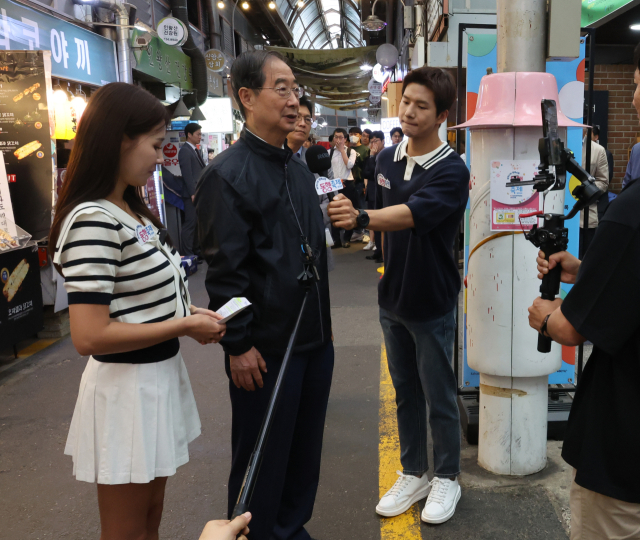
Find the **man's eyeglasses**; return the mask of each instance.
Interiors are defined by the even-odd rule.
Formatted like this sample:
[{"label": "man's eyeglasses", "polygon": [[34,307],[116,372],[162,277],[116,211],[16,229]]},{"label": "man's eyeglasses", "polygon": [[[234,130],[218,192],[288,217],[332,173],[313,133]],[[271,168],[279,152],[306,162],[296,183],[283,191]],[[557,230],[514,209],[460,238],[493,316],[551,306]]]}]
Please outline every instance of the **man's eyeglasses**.
[{"label": "man's eyeglasses", "polygon": [[313,120],[311,116],[306,116],[298,115],[298,120],[303,119],[306,124],[310,126],[312,125]]},{"label": "man's eyeglasses", "polygon": [[304,89],[298,86],[291,88],[284,86],[277,87],[265,87],[257,88],[258,90],[267,89],[271,89],[275,91],[281,98],[289,98],[289,97],[293,91],[296,98],[299,99],[304,96]]}]

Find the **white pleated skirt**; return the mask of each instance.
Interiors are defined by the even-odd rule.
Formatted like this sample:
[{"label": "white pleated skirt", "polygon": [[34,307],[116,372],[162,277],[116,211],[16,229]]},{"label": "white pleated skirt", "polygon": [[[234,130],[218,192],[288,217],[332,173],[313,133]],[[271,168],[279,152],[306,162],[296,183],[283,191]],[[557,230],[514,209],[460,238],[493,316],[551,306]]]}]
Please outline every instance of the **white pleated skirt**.
[{"label": "white pleated skirt", "polygon": [[84,371],[64,453],[73,457],[73,473],[77,480],[107,484],[147,483],[158,477],[166,477],[175,474],[177,468],[189,461],[188,444],[200,434],[201,426],[195,401],[184,361],[179,351],[173,358],[161,362],[146,364],[121,364],[100,362],[91,357]]}]

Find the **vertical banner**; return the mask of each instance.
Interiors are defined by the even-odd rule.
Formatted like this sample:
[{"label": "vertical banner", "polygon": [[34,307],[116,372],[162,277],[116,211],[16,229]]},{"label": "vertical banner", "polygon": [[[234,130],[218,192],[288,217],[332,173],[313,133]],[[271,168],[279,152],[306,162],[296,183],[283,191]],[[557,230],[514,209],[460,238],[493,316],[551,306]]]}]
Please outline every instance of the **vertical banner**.
[{"label": "vertical banner", "polygon": [[163,166],[174,175],[178,176],[182,176],[179,164],[178,155],[180,149],[186,140],[184,135],[184,131],[167,131],[163,145],[163,154],[164,162]]},{"label": "vertical banner", "polygon": [[153,175],[148,178],[146,185],[142,187],[142,193],[143,199],[148,208],[162,223],[166,228],[167,224],[164,202],[164,193],[163,189],[161,171],[156,171]]},{"label": "vertical banner", "polygon": [[45,71],[44,51],[0,51],[0,149],[3,153],[16,223],[34,237],[39,238],[47,236],[51,223],[52,199],[55,147],[51,138]]}]

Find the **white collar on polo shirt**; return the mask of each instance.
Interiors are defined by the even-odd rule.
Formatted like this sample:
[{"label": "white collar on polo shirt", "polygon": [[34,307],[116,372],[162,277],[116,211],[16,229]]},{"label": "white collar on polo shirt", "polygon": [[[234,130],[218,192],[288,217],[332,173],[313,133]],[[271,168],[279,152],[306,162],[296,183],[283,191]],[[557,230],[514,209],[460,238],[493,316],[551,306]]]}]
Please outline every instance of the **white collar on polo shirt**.
[{"label": "white collar on polo shirt", "polygon": [[441,144],[433,151],[423,155],[412,157],[407,154],[407,148],[409,140],[405,139],[398,144],[394,156],[394,161],[396,162],[400,161],[406,157],[407,161],[404,177],[404,181],[409,181],[411,178],[413,170],[416,164],[427,170],[432,166],[450,154],[454,150],[446,143],[441,141]]}]

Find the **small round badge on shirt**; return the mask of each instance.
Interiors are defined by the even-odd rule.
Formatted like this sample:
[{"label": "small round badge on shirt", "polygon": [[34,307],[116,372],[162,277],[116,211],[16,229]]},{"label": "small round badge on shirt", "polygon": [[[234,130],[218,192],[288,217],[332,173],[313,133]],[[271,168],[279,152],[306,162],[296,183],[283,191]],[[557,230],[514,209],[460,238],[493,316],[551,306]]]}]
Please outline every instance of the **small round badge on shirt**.
[{"label": "small round badge on shirt", "polygon": [[378,174],[377,179],[377,183],[381,186],[386,188],[389,189],[391,188],[389,180],[385,178],[382,174]]},{"label": "small round badge on shirt", "polygon": [[152,225],[150,224],[146,226],[140,225],[136,226],[136,237],[139,243],[143,245],[154,239],[155,232]]}]

